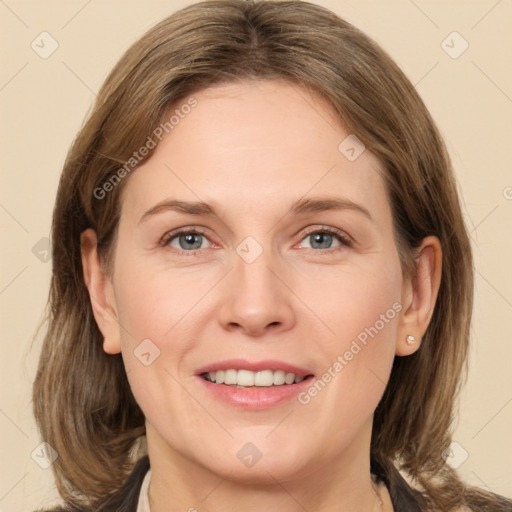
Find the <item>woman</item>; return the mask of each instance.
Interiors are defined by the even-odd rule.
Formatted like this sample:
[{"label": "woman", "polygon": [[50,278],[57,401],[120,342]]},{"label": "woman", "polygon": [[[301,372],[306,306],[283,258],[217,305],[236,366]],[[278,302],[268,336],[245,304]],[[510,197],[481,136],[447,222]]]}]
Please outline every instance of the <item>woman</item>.
[{"label": "woman", "polygon": [[125,511],[231,510],[334,511],[512,510],[511,500],[465,485],[446,462],[453,408],[467,356],[473,291],[472,258],[449,157],[437,129],[415,89],[386,53],[365,35],[324,8],[304,2],[217,0],[191,5],[160,23],[128,50],[106,80],[91,115],[72,146],[61,177],[53,220],[53,272],[49,306],[49,323],[34,388],[34,412],[43,437],[58,454],[53,467],[64,510]]}]

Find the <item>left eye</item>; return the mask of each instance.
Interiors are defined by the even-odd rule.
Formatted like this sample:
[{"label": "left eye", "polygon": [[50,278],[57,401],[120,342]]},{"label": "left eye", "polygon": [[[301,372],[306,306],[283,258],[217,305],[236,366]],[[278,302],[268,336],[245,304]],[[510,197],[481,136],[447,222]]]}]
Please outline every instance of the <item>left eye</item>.
[{"label": "left eye", "polygon": [[345,237],[339,233],[334,233],[329,231],[322,230],[309,233],[302,240],[309,240],[310,245],[309,248],[316,249],[329,249],[333,248],[332,245],[333,242],[338,242],[337,247],[344,245],[349,245],[349,241]]}]

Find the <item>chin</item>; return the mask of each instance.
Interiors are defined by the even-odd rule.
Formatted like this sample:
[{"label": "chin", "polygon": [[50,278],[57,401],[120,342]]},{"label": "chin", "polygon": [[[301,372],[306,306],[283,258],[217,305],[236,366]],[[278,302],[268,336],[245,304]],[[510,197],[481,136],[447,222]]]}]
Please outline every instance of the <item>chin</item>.
[{"label": "chin", "polygon": [[301,477],[310,472],[314,472],[320,461],[316,465],[312,459],[313,453],[308,454],[304,448],[308,443],[296,441],[297,442],[285,441],[277,436],[275,440],[266,439],[262,436],[243,436],[243,442],[239,436],[228,443],[219,441],[216,447],[206,459],[204,450],[190,458],[207,470],[216,474],[221,478],[249,485],[275,485],[276,481],[281,482],[289,481]]},{"label": "chin", "polygon": [[236,454],[232,457],[227,457],[219,466],[218,462],[211,470],[218,474],[221,478],[244,485],[260,486],[275,485],[276,481],[281,483],[303,477],[307,466],[299,465],[291,454],[279,453],[275,455],[263,454],[259,460],[251,465],[246,465],[239,460]]}]

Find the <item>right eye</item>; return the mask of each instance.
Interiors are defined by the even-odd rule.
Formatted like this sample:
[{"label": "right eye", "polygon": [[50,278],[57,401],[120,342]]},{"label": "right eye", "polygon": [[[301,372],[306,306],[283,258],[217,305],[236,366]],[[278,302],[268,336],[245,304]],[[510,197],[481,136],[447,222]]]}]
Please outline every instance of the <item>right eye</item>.
[{"label": "right eye", "polygon": [[208,241],[205,234],[195,229],[187,228],[180,228],[179,230],[175,230],[168,233],[161,239],[161,245],[166,248],[170,247],[177,250],[180,253],[191,253],[193,254],[201,249],[207,248],[204,243]]}]

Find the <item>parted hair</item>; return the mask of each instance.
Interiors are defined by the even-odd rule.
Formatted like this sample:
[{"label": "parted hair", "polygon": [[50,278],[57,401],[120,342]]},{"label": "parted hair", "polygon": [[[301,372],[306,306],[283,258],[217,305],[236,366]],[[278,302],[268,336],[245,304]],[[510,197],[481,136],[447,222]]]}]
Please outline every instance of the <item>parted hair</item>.
[{"label": "parted hair", "polygon": [[321,96],[330,104],[349,133],[355,134],[383,165],[385,182],[394,220],[394,234],[404,275],[415,275],[415,249],[427,235],[439,237],[443,251],[441,283],[433,316],[418,351],[408,357],[395,357],[389,383],[375,412],[371,445],[371,461],[390,471],[399,469],[420,492],[425,510],[451,511],[466,505],[471,510],[494,512],[512,510],[512,501],[464,484],[445,460],[452,438],[460,388],[466,377],[474,285],[471,246],[463,218],[454,172],[442,137],[414,86],[384,50],[362,32],[327,9],[301,0],[212,0],[189,5],[160,22],[127,50],[101,87],[96,102],[70,148],[61,175],[52,220],[52,277],[44,321],[44,337],[33,393],[34,414],[42,436],[59,454],[53,468],[59,492],[69,510],[91,507],[98,511],[114,490],[120,490],[141,454],[137,448],[145,433],[144,415],[133,397],[120,354],[111,356],[102,350],[103,337],[95,321],[83,275],[79,234],[91,227],[97,232],[99,253],[106,272],[110,272],[120,213],[121,192],[130,178],[129,172],[104,194],[98,194],[128,160],[168,118],[173,107],[187,101],[195,92],[223,83],[255,79],[284,80]]}]

